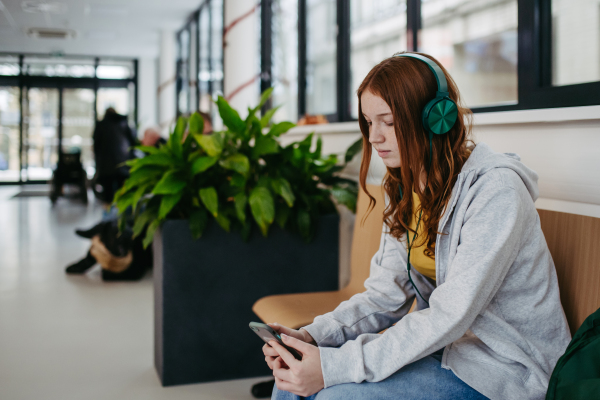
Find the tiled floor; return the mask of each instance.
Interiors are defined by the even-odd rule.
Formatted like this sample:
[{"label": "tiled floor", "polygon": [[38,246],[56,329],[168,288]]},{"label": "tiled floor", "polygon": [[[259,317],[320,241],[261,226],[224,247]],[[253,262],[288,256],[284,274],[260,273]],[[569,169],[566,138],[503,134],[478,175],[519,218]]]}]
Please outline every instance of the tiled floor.
[{"label": "tiled floor", "polygon": [[150,277],[135,283],[103,283],[97,268],[82,276],[66,276],[63,267],[86,254],[89,242],[74,236],[75,227],[90,227],[100,218],[102,211],[98,204],[83,205],[61,198],[54,208],[45,197],[11,199],[20,189],[16,187],[0,187],[0,400],[27,399],[61,400],[72,399],[150,400],[159,399],[252,399],[249,391],[252,384],[266,378],[230,381],[162,388],[153,367],[152,326],[152,283]]}]

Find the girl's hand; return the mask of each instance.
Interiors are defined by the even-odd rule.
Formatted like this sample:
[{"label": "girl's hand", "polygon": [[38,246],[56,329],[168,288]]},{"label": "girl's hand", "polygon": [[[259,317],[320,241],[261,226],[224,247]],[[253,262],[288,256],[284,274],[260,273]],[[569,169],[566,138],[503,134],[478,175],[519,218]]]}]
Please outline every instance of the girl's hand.
[{"label": "girl's hand", "polygon": [[316,393],[324,388],[324,380],[321,367],[320,354],[318,347],[305,342],[299,339],[289,336],[285,334],[281,334],[283,341],[286,345],[295,349],[302,353],[302,361],[296,360],[293,355],[277,342],[273,341],[270,342],[271,346],[279,355],[272,362],[273,375],[278,389],[290,392],[299,396],[307,397]]},{"label": "girl's hand", "polygon": [[[281,335],[282,334],[296,338],[310,344],[316,344],[313,339],[311,335],[304,329],[296,330],[280,325],[276,323],[267,324]],[[273,369],[273,363],[279,355],[277,351],[273,349],[270,345],[266,344],[263,347],[263,352],[265,356],[265,360],[270,369]]]}]

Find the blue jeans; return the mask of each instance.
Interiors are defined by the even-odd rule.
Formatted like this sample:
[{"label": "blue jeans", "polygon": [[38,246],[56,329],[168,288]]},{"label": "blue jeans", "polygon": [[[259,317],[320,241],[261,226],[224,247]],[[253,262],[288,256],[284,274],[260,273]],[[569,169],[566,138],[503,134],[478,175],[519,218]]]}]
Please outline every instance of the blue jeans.
[{"label": "blue jeans", "polygon": [[[459,400],[483,400],[488,399],[461,380],[451,371],[441,368],[441,351],[404,367],[383,381],[377,382],[349,383],[331,386],[305,399],[312,400],[355,400],[364,399],[375,400]],[[275,386],[271,400],[297,400],[303,398],[288,392],[280,391]]]}]

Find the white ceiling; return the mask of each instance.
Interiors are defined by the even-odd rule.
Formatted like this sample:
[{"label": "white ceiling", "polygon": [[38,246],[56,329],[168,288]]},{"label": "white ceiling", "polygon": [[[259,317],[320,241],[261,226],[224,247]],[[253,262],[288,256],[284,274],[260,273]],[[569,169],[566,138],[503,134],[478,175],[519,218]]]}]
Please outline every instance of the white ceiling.
[{"label": "white ceiling", "polygon": [[[61,52],[65,54],[102,56],[147,57],[158,57],[161,30],[177,30],[182,27],[190,14],[201,5],[202,0],[95,0],[91,1],[79,0],[0,0],[0,52],[29,52],[42,53]],[[45,39],[28,37],[27,32],[32,28],[66,29],[75,31],[75,37],[71,39]],[[26,12],[33,8],[37,12]]]}]

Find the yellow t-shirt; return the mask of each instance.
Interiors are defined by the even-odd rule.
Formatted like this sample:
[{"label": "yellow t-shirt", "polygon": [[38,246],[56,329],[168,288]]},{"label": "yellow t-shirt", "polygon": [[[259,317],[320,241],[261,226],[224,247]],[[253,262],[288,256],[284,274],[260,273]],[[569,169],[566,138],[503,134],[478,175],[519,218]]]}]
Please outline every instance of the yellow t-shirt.
[{"label": "yellow t-shirt", "polygon": [[[424,251],[427,249],[423,221],[420,222],[416,240],[413,239],[414,233],[409,231],[408,233],[412,246],[410,257],[411,266],[423,275],[431,279],[436,280],[435,260],[424,254]],[[413,217],[410,222],[409,227],[414,230],[416,228],[419,216],[419,212],[420,200],[417,194],[413,191]]]}]

